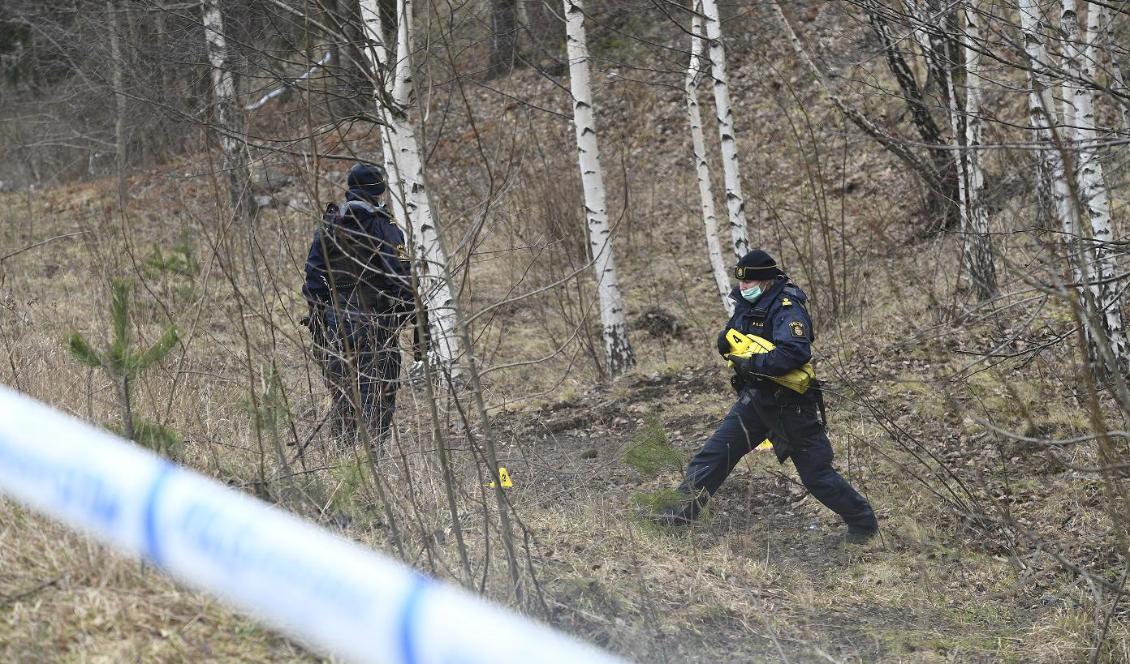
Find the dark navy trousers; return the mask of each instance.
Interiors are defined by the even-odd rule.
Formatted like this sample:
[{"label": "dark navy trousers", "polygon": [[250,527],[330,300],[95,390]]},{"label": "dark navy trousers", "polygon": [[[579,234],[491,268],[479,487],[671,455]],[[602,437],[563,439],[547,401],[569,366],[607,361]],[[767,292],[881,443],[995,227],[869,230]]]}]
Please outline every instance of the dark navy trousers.
[{"label": "dark navy trousers", "polygon": [[323,338],[315,343],[315,353],[322,366],[324,378],[332,396],[331,425],[334,436],[348,439],[357,436],[361,421],[365,424],[370,439],[379,445],[391,428],[401,365],[401,359],[393,317],[350,311],[335,311],[328,308],[323,319]]},{"label": "dark navy trousers", "polygon": [[791,459],[805,488],[824,505],[841,516],[848,525],[864,529],[874,529],[876,522],[871,505],[832,466],[834,454],[823,425],[817,415],[818,407],[814,389],[801,396],[784,388],[766,387],[758,389],[745,389],[718,428],[690,462],[680,491],[693,495],[714,494],[742,457],[767,438],[772,441],[778,460]]}]

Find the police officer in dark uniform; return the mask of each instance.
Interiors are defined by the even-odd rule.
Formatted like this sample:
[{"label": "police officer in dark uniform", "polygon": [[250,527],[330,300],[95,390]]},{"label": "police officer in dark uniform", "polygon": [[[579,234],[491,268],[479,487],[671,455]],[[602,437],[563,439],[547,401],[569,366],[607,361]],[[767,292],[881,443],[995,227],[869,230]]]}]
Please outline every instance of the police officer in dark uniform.
[{"label": "police officer in dark uniform", "polygon": [[[879,526],[870,504],[832,466],[833,452],[817,409],[822,403],[817,384],[800,394],[769,379],[803,367],[811,359],[812,322],[805,308],[806,295],[788,280],[768,253],[757,249],[740,258],[734,272],[739,284],[729,296],[736,302],[734,314],[718,337],[718,351],[733,361],[735,371],[732,381],[739,397],[720,426],[690,462],[679,492],[687,498],[662,510],[656,519],[667,524],[692,522],[742,457],[768,437],[779,461],[791,459],[804,486],[824,505],[838,514],[848,524],[847,542],[864,543],[876,534]],[[730,356],[731,348],[725,334],[729,328],[766,339],[775,345],[774,350],[745,358]]]},{"label": "police officer in dark uniform", "polygon": [[313,335],[315,357],[322,366],[323,376],[332,398],[331,430],[340,446],[350,446],[362,432],[379,446],[391,425],[401,365],[397,333],[415,309],[404,235],[380,201],[386,189],[386,176],[378,166],[358,163],[348,173],[348,188],[343,205],[329,204],[314,235],[305,266],[305,282],[301,292],[309,305],[309,316],[304,320]]}]

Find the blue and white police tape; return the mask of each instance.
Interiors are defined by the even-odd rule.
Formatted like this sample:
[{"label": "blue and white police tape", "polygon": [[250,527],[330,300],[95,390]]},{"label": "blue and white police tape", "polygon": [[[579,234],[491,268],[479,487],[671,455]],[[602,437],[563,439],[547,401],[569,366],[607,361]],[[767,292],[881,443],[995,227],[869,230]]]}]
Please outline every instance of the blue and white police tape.
[{"label": "blue and white police tape", "polygon": [[406,663],[589,662],[623,662],[609,654],[484,601],[460,589],[428,579],[408,567],[199,474],[173,464],[129,442],[88,425],[0,385],[0,490],[33,508],[125,552],[139,554],[187,584],[220,597],[237,608],[322,651],[356,662]]}]

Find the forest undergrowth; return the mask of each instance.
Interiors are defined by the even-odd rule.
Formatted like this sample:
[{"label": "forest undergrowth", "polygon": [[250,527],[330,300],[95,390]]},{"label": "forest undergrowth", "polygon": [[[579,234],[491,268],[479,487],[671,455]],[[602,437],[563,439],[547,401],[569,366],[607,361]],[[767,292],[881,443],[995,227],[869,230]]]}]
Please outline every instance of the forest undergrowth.
[{"label": "forest undergrowth", "polygon": [[[516,299],[573,270],[589,277],[573,155],[561,92],[534,71],[520,70],[502,83],[504,96],[484,88],[466,92],[480,123],[453,122],[431,144],[437,203],[448,228],[482,367],[492,435],[515,484],[507,490],[520,543],[522,599],[515,598],[499,539],[497,516],[466,385],[441,393],[437,428],[421,385],[404,385],[398,398],[398,430],[374,470],[360,450],[340,456],[327,445],[326,398],[301,325],[300,271],[319,207],[340,193],[343,164],[276,155],[267,161],[291,184],[251,227],[224,218],[208,155],[198,153],[133,178],[124,212],[110,180],[0,194],[0,381],[86,421],[113,427],[120,404],[107,377],[68,354],[67,337],[77,331],[97,346],[109,339],[110,282],[123,277],[133,283],[131,331],[146,346],[175,324],[179,337],[169,356],[136,379],[136,412],[179,435],[178,461],[452,582],[459,583],[639,662],[1085,661],[1104,640],[1100,661],[1130,660],[1130,633],[1122,608],[1104,615],[1124,568],[1092,444],[1048,446],[1025,439],[1068,439],[1091,432],[1088,395],[1080,387],[1070,304],[1035,284],[1061,278],[1038,236],[1020,234],[1032,193],[1010,187],[1018,163],[994,162],[1004,295],[979,307],[958,275],[960,237],[916,232],[916,186],[873,144],[846,129],[818,95],[786,75],[792,89],[772,88],[758,74],[782,47],[748,40],[734,50],[736,103],[745,107],[741,145],[756,182],[750,203],[754,243],[771,248],[813,300],[817,326],[817,371],[825,383],[837,466],[877,507],[883,537],[866,547],[844,547],[841,526],[770,454],[749,454],[695,526],[666,531],[645,518],[733,402],[726,369],[713,347],[724,317],[706,262],[678,91],[605,75],[601,121],[611,128],[605,158],[637,368],[615,381],[603,381],[593,289],[575,279],[536,297]],[[318,657],[136,561],[124,559],[6,501],[0,505],[0,654],[6,661],[310,661]],[[840,245],[832,275],[817,260],[817,218],[830,224]],[[510,170],[484,192],[478,141]],[[459,514],[451,515],[436,444],[450,450]],[[378,150],[374,136],[356,127],[345,141],[362,154]],[[471,203],[493,195],[487,230],[471,233],[482,210]],[[260,120],[284,125],[298,114]]]}]

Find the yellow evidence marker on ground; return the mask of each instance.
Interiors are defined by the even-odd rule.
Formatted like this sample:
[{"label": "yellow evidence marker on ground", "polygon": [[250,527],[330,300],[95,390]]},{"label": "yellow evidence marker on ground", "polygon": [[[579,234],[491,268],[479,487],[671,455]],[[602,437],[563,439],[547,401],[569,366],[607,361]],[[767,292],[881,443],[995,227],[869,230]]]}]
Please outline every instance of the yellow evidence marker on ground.
[{"label": "yellow evidence marker on ground", "polygon": [[[513,483],[507,468],[503,467],[499,467],[498,473],[501,483],[502,488],[512,488]],[[492,481],[484,486],[492,488],[496,487],[496,482]]]}]

